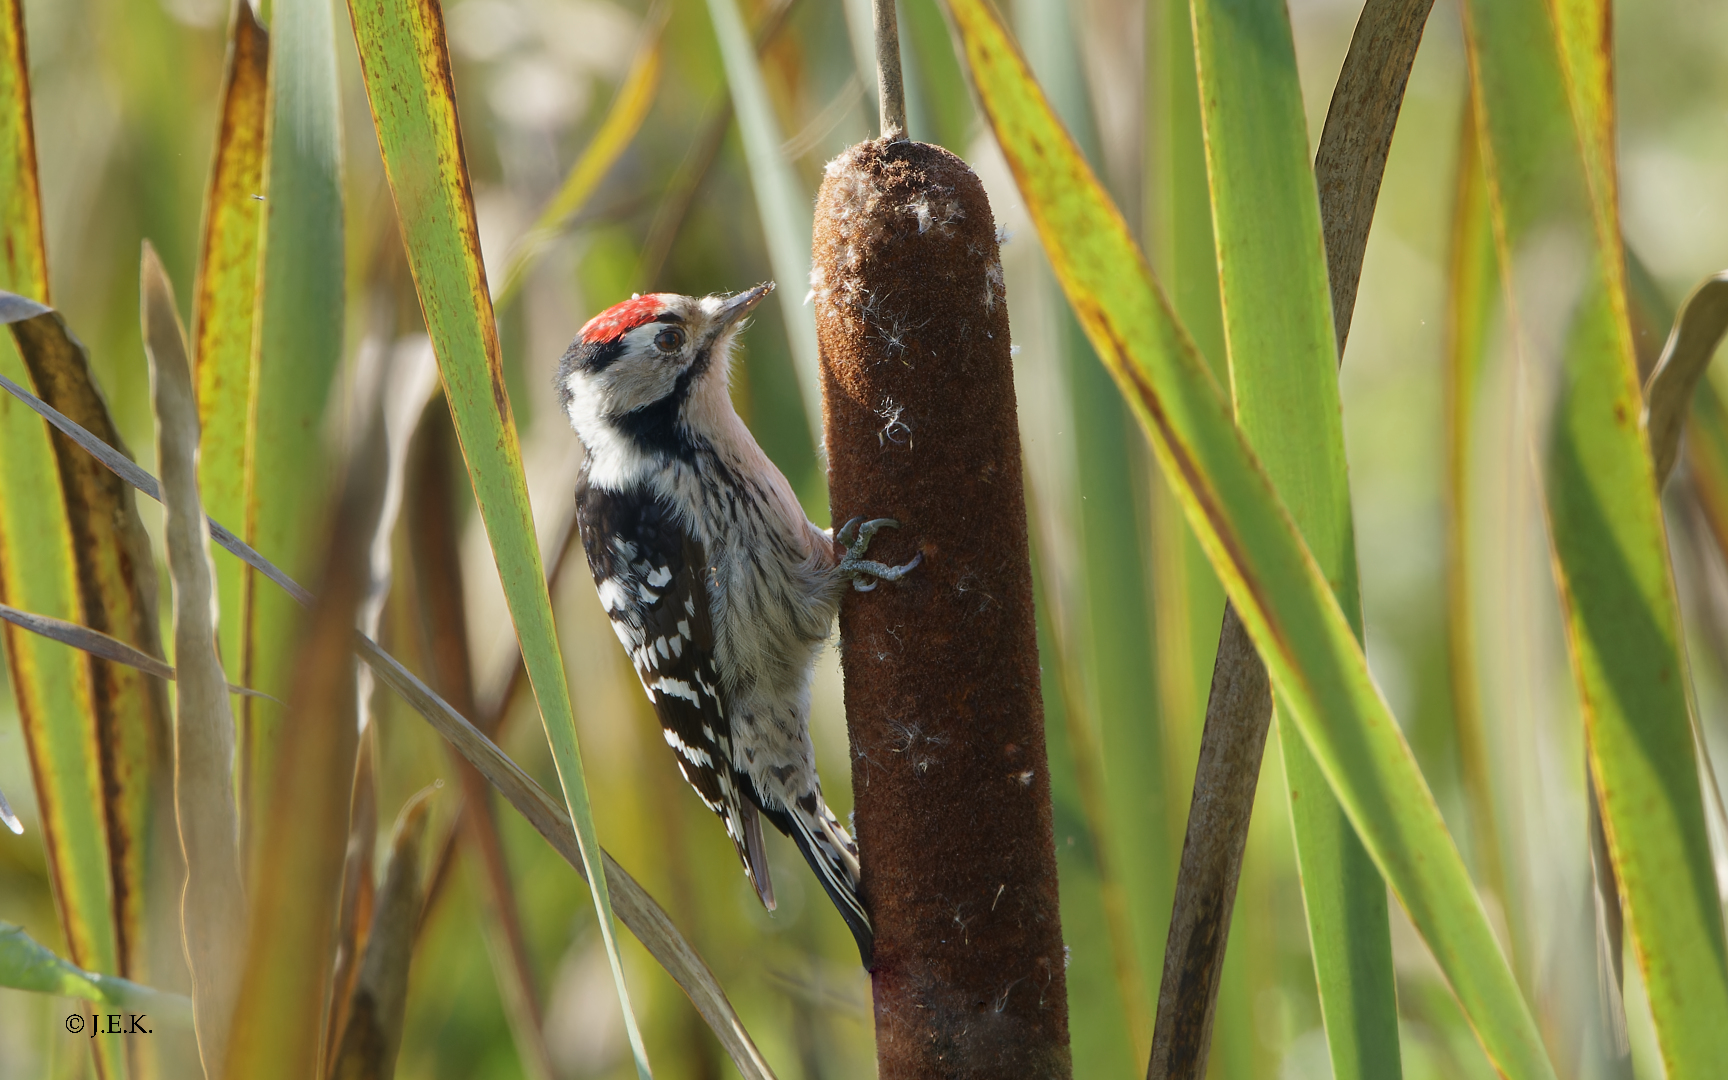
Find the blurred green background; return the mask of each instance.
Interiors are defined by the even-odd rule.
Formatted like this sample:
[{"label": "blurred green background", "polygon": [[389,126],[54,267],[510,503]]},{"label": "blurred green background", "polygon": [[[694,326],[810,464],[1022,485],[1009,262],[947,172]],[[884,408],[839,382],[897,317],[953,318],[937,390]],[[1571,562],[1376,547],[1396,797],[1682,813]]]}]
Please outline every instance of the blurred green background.
[{"label": "blurred green background", "polygon": [[[975,112],[935,0],[902,4],[911,134],[961,153],[986,181],[1005,245],[1037,574],[1076,1077],[1141,1075],[1222,599],[1131,421],[1057,291],[1004,164]],[[1456,4],[1439,0],[1415,66],[1382,191],[1341,378],[1370,662],[1480,883],[1486,879],[1466,814],[1447,649],[1445,356],[1453,191],[1467,73]],[[146,468],[154,454],[134,273],[139,242],[148,237],[189,299],[222,70],[228,0],[25,0],[53,300],[87,344],[121,432]],[[1484,896],[1564,1075],[1607,1076],[1596,1017],[1580,726],[1560,630],[1531,450],[1551,376],[1509,363],[1498,326],[1470,448],[1475,653],[1509,884]],[[839,1078],[874,1075],[869,985],[842,924],[782,837],[769,839],[781,907],[763,913],[717,823],[683,785],[578,558],[554,594],[601,839],[665,906],[714,969],[780,1077]],[[499,318],[510,388],[532,479],[553,476],[573,443],[549,385],[558,357],[584,320],[633,291],[729,292],[773,276],[737,128],[732,126],[658,273],[643,281],[641,254],[658,209],[727,86],[706,4],[677,0],[670,7],[661,85],[646,122],[619,164]],[[1193,120],[1180,121],[1184,5],[1165,0],[1021,0],[1006,5],[1035,71],[1134,226],[1202,348],[1217,365],[1216,288],[1191,257],[1210,227],[1193,197]],[[455,0],[445,8],[483,242],[496,286],[504,260],[598,125],[638,43],[647,6],[596,0]],[[1728,7],[1705,0],[1642,0],[1615,11],[1623,211],[1628,238],[1672,301],[1728,260]],[[1279,762],[1271,752],[1261,784],[1217,1024],[1211,1075],[1299,1080],[1328,1075]],[[518,817],[500,813],[546,1014],[547,1044],[561,1077],[634,1075],[585,885]],[[505,1078],[525,1074],[496,985],[475,871],[461,855],[425,922],[414,965],[399,1076]],[[762,58],[786,153],[808,195],[835,152],[874,131],[873,79],[860,79],[846,3],[795,0]],[[419,331],[345,12],[338,11],[348,208],[348,354]],[[745,340],[733,394],[759,440],[824,525],[827,497],[779,307],[766,304]],[[1492,1075],[1427,953],[1393,905],[1405,1072],[1411,1079]],[[22,838],[0,833],[0,916],[59,948],[26,757],[9,693],[0,694],[0,785],[27,826]],[[660,1076],[725,1077],[732,1068],[672,981],[625,935],[632,990]],[[0,1079],[83,1076],[87,1041],[60,1029],[69,1003],[0,989]],[[1359,7],[1348,0],[1292,0],[1311,142],[1316,142]],[[378,695],[383,818],[451,766],[435,736],[389,694]],[[851,805],[838,663],[830,652],[820,664],[813,728],[831,804]],[[465,542],[471,643],[484,658],[510,629],[477,517]],[[1689,619],[1710,625],[1725,578],[1717,555],[1674,527],[1676,566]],[[1715,760],[1728,760],[1728,674],[1715,647],[1691,656]],[[517,698],[502,743],[551,791],[556,779],[530,699]],[[392,601],[382,630],[387,648],[425,670],[409,615]],[[1638,1077],[1660,1075],[1634,985],[1630,1025]],[[569,490],[534,490],[541,520],[562,514]],[[1518,272],[1566,279],[1566,252]],[[746,20],[759,23],[781,5],[742,0]]]}]

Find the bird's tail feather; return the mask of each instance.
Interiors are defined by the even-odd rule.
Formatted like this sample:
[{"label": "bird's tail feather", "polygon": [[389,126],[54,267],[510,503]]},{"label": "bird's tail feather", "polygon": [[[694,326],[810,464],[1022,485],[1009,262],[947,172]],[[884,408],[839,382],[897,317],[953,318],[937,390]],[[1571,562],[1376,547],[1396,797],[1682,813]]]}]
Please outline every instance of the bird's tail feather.
[{"label": "bird's tail feather", "polygon": [[761,828],[761,819],[754,804],[747,800],[741,800],[743,824],[744,843],[739,846],[739,852],[744,862],[747,875],[756,889],[763,905],[769,911],[775,911],[777,906]]},{"label": "bird's tail feather", "polygon": [[818,814],[807,814],[795,806],[786,816],[794,828],[787,830],[853,934],[858,946],[863,966],[869,970],[873,964],[873,929],[858,892],[858,861],[855,844],[824,804],[818,803]]}]

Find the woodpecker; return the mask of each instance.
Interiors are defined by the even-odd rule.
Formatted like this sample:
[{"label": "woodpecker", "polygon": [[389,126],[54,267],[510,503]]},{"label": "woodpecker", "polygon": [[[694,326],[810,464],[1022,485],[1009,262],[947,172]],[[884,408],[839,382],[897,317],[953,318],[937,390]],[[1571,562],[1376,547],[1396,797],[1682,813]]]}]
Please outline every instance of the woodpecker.
[{"label": "woodpecker", "polygon": [[823,800],[808,728],[812,674],[848,583],[862,592],[904,577],[922,558],[894,567],[863,558],[873,535],[897,521],[853,519],[834,535],[807,520],[787,480],[765,455],[731,405],[728,384],[732,348],[745,318],[774,286],[769,282],[731,296],[638,295],[589,320],[561,359],[556,385],[564,408],[587,453],[576,491],[578,527],[600,599],[643,685],[684,778],[722,822],[765,908],[776,906],[759,820],[764,817],[796,844],[855,937],[866,968],[872,961],[873,930],[858,896],[858,846]]}]

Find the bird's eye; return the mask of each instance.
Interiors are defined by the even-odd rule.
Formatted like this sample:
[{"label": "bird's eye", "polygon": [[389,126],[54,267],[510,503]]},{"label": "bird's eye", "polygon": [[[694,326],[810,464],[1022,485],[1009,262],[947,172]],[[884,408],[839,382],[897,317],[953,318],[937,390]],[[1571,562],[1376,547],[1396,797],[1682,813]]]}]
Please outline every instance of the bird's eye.
[{"label": "bird's eye", "polygon": [[678,350],[684,342],[685,336],[682,330],[675,328],[667,328],[656,335],[654,339],[655,346],[662,351],[670,353]]}]

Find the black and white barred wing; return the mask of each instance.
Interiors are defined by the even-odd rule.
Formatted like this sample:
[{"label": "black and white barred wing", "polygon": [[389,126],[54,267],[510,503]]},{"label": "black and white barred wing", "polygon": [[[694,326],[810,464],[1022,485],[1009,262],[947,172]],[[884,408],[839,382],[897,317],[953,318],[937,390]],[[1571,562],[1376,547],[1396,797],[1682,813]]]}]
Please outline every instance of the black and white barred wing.
[{"label": "black and white barred wing", "polygon": [[675,753],[679,770],[705,804],[723,820],[749,878],[768,908],[775,906],[756,807],[741,791],[732,763],[731,732],[714,657],[714,641],[707,590],[706,554],[660,501],[648,493],[616,493],[588,487],[585,481],[577,492],[579,529],[602,603],[657,714],[666,741]]}]

